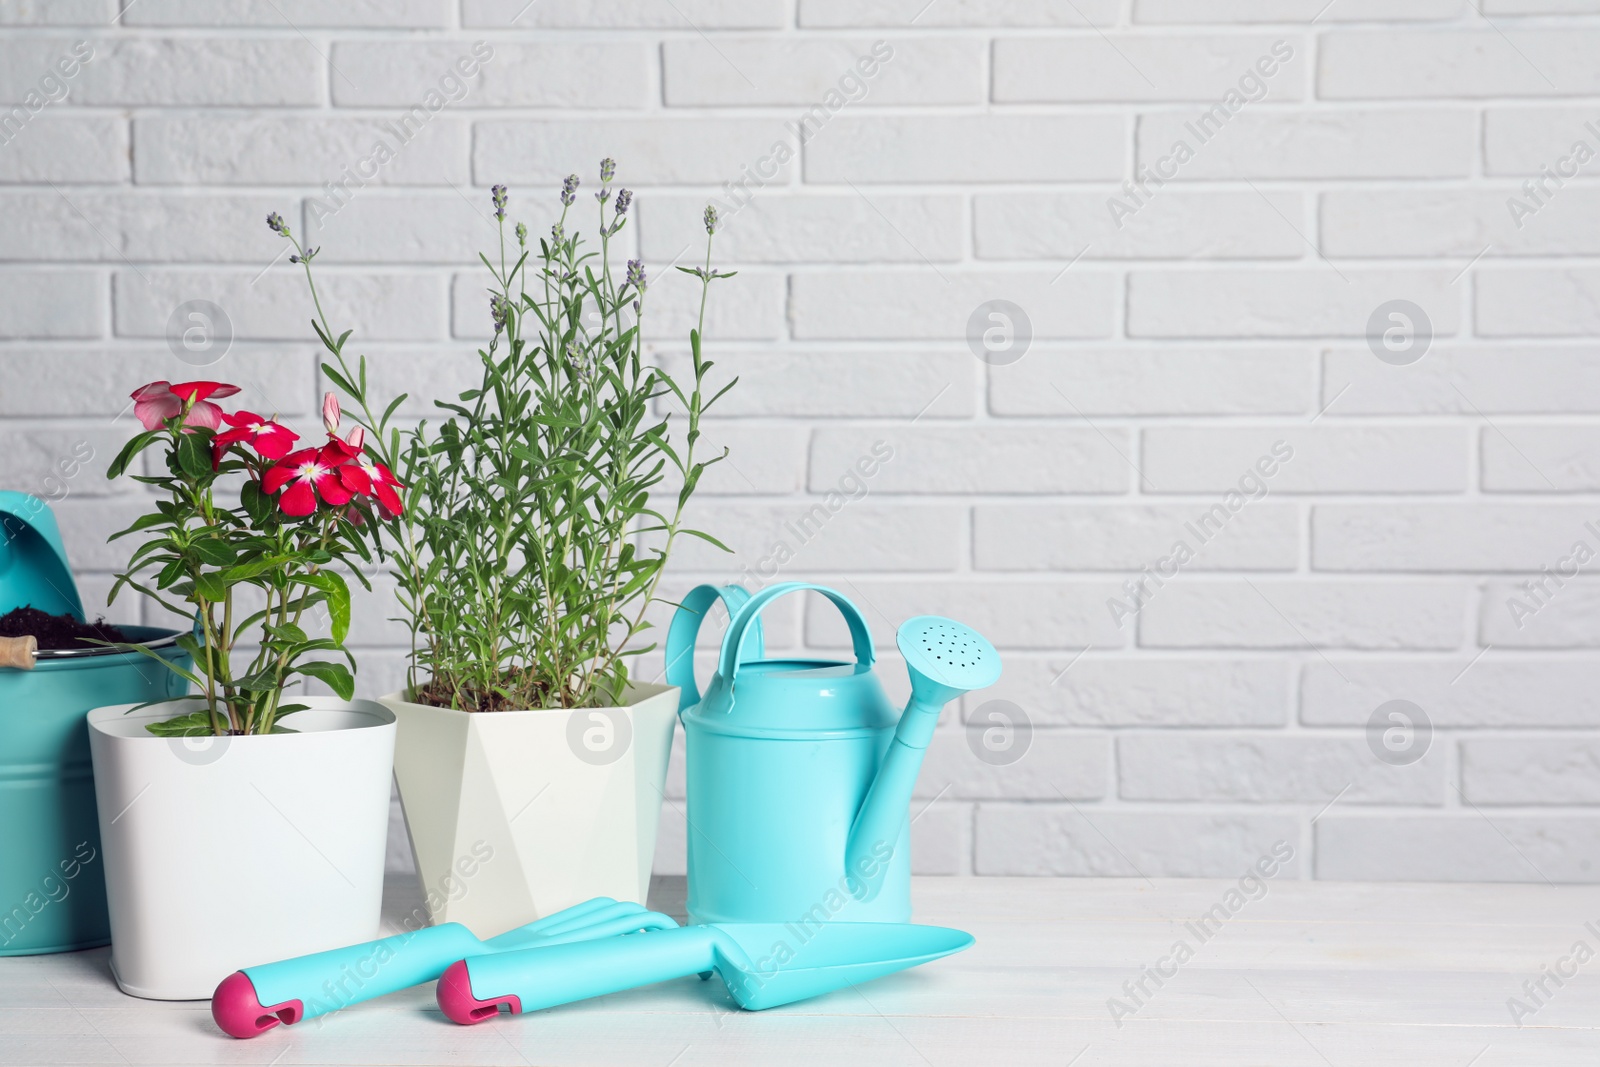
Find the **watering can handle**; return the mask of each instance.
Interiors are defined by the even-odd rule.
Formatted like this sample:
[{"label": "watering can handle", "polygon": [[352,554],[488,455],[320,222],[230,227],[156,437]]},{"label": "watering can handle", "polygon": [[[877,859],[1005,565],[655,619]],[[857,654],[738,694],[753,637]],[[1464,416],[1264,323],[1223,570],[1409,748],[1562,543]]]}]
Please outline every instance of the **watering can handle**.
[{"label": "watering can handle", "polygon": [[857,661],[863,666],[871,666],[874,661],[873,645],[866,622],[852,602],[837,591],[811,583],[789,582],[772,586],[752,596],[731,621],[724,635],[719,661],[718,676],[731,682],[736,672],[737,664],[746,661],[741,649],[752,629],[759,635],[759,613],[770,601],[788,593],[806,590],[821,593],[838,608],[848,624]]},{"label": "watering can handle", "polygon": [[[719,599],[726,605],[731,623],[751,597],[741,585],[719,586],[704,584],[694,588],[681,602],[669,625],[665,644],[666,682],[680,689],[680,713],[699,702],[701,695],[695,680],[694,653],[696,640],[701,624],[712,605]],[[758,619],[754,635],[754,645],[749,658],[758,659],[764,655],[764,639]]]}]

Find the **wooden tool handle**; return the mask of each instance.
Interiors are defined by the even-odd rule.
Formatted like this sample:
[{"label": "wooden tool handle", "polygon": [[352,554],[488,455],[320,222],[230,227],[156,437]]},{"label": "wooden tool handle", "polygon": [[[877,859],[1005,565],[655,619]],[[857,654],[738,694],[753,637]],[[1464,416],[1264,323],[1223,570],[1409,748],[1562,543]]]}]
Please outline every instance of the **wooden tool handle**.
[{"label": "wooden tool handle", "polygon": [[23,637],[7,638],[0,637],[0,668],[10,667],[25,670],[33,669],[37,648],[36,638],[32,636]]}]

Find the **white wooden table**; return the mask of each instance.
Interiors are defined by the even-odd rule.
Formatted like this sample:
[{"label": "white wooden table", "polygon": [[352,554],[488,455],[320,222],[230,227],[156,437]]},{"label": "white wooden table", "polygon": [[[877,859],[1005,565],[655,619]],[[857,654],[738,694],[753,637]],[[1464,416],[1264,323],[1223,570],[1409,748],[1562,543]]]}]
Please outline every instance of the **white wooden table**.
[{"label": "white wooden table", "polygon": [[[965,928],[979,943],[964,954],[850,990],[760,1014],[735,1010],[719,981],[682,980],[574,1006],[464,1028],[444,1020],[429,985],[246,1042],[220,1035],[204,1002],[160,1003],[124,997],[109,978],[106,949],[64,955],[0,959],[0,1064],[645,1064],[847,1064],[882,1067],[980,1063],[1174,1067],[1262,1065],[1452,1067],[1600,1065],[1600,957],[1591,959],[1536,1005],[1521,986],[1583,944],[1600,953],[1600,888],[1505,885],[1397,885],[1275,881],[1202,940],[1190,924],[1223,900],[1233,883],[1195,880],[919,879],[914,890],[918,921]],[[681,917],[682,879],[662,879],[651,903]],[[1157,964],[1171,975],[1135,1000],[1123,987]],[[397,917],[417,905],[409,886],[392,886],[385,911]],[[1538,1009],[1515,1025],[1507,1002],[1513,996]],[[1194,952],[1175,972],[1170,953],[1180,939]],[[1115,1024],[1108,1003],[1115,996],[1132,1012]]]}]

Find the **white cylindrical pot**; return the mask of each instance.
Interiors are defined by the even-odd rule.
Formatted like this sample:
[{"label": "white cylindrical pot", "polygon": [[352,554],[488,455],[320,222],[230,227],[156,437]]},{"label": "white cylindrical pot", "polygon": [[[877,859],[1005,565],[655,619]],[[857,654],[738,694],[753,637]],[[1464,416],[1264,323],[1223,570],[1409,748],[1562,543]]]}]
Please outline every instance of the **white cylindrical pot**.
[{"label": "white cylindrical pot", "polygon": [[386,836],[396,726],[394,713],[376,702],[295,696],[310,709],[283,716],[282,725],[296,732],[256,736],[164,738],[151,735],[144,726],[204,706],[195,697],[131,710],[135,704],[96,708],[88,718],[110,917],[113,973],[123,992],[151,999],[209,999],[222,978],[241,968],[369,940],[379,934]]},{"label": "white cylindrical pot", "polygon": [[491,937],[597,895],[643,903],[647,896],[679,695],[677,687],[637,685],[629,689],[625,706],[595,709],[465,712],[413,703],[398,693],[381,699],[399,718],[394,771],[429,912],[434,922],[461,922],[480,937]]}]

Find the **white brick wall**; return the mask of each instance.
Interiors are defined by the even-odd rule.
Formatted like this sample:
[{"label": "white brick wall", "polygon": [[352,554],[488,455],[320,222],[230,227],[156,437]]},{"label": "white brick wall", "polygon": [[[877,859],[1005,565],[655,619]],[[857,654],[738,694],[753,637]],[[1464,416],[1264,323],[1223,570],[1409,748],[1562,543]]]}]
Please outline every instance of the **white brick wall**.
[{"label": "white brick wall", "polygon": [[[904,693],[891,627],[915,612],[948,613],[983,628],[1006,653],[1006,678],[944,718],[915,802],[917,867],[942,874],[1235,875],[1278,838],[1297,844],[1299,877],[1600,881],[1600,578],[1574,547],[1600,545],[1600,1],[1541,0],[522,0],[0,0],[0,484],[51,493],[88,597],[102,597],[125,551],[103,539],[139,511],[138,488],[100,475],[130,425],[125,395],[144,380],[196,377],[166,346],[176,305],[203,298],[225,308],[235,340],[209,374],[244,385],[252,404],[309,419],[322,389],[303,286],[262,219],[276,209],[324,247],[323,300],[336,324],[353,327],[382,390],[411,391],[408,416],[469,382],[488,322],[476,252],[489,244],[488,185],[510,184],[513,215],[543,230],[561,177],[613,155],[638,204],[625,244],[653,269],[651,345],[680,367],[695,287],[666,267],[698,239],[702,204],[725,202],[718,261],[741,272],[712,296],[708,346],[724,372],[742,376],[705,430],[731,457],[705,480],[696,518],[737,550],[685,547],[669,584],[801,577],[839,586],[869,614],[891,693]],[[403,635],[380,597],[361,604],[357,637],[369,692],[398,683]],[[988,364],[973,355],[969,321],[991,299],[1022,307],[1032,345]],[[774,609],[772,648],[844,648],[843,629],[818,602]],[[1423,308],[1427,351],[1409,364],[1367,339],[1375,310],[1395,299]],[[1397,760],[1373,716],[1394,699],[1423,708],[1433,732]],[[1012,762],[978,759],[993,699],[1022,711]],[[393,122],[429,116],[377,172],[352,181]],[[660,869],[682,870],[682,816],[667,811]],[[355,196],[325,219],[329,183],[348,183]],[[868,476],[856,464],[881,441],[894,453]]]}]

